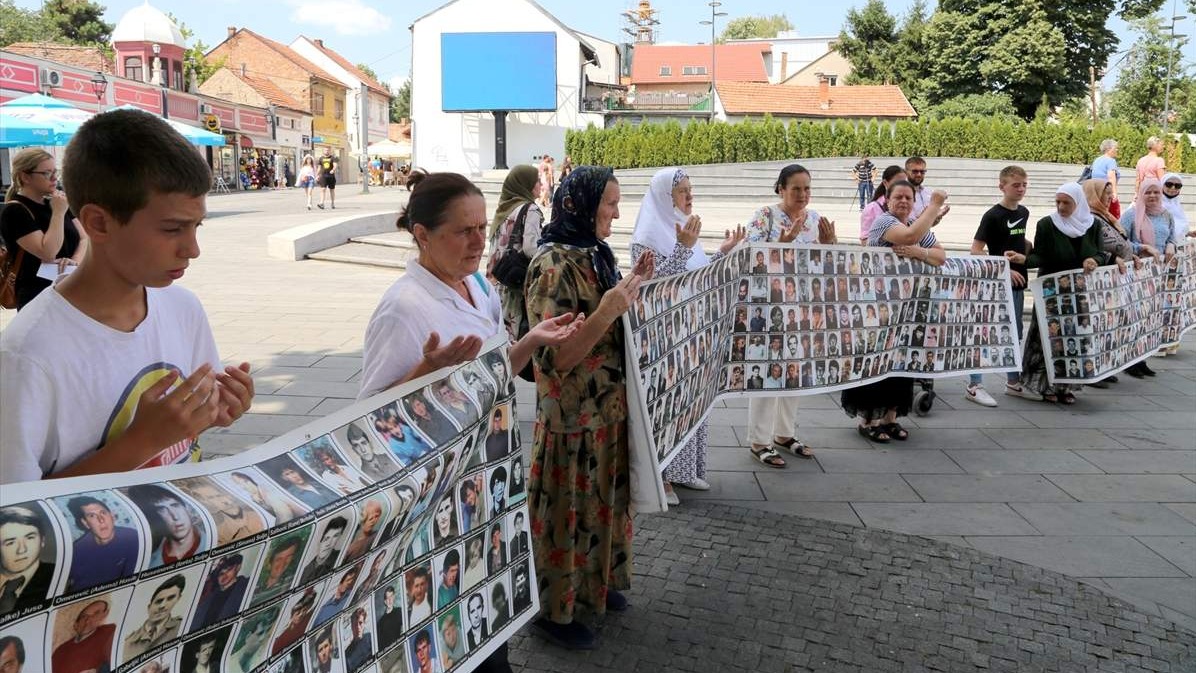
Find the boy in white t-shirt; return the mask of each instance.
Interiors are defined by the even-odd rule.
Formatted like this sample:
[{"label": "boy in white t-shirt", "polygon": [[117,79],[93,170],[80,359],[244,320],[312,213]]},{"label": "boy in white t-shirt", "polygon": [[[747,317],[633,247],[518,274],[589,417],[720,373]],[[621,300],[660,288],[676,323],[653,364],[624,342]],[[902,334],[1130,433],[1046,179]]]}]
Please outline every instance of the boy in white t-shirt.
[{"label": "boy in white t-shirt", "polygon": [[22,309],[0,339],[0,483],[123,471],[199,459],[198,435],[212,426],[229,426],[249,408],[255,390],[247,362],[223,370],[202,305],[190,291],[173,285],[199,253],[195,232],[206,214],[206,195],[210,187],[210,169],[193,147],[161,119],[141,111],[117,110],[97,115],[83,125],[65,150],[63,180],[71,207],[91,240],[82,265]]}]

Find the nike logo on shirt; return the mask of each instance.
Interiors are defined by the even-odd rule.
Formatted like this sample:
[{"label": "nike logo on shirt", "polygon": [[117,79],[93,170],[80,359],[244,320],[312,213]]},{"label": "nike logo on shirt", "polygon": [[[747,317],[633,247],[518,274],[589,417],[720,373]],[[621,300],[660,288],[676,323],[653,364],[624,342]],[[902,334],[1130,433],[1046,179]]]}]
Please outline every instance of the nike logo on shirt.
[{"label": "nike logo on shirt", "polygon": [[1007,226],[1010,230],[1016,227],[1024,221],[1024,218],[1014,221],[1007,221]]}]

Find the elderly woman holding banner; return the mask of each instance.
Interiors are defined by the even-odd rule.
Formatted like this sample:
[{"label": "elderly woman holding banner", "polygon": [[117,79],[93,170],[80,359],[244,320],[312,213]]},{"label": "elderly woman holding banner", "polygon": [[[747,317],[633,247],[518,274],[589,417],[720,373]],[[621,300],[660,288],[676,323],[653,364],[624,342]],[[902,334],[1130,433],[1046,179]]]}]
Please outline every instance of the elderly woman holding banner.
[{"label": "elderly woman holding banner", "polygon": [[[1008,251],[1005,256],[1013,262],[1024,263],[1029,268],[1038,268],[1040,276],[1083,268],[1085,272],[1095,271],[1104,255],[1101,249],[1102,233],[1099,226],[1094,226],[1095,221],[1081,186],[1077,183],[1069,182],[1059,187],[1055,196],[1056,210],[1037,222],[1033,251],[1027,256]],[[1007,384],[1006,394],[1036,400],[1070,405],[1075,403],[1076,398],[1066,385],[1051,386],[1047,371],[1047,358],[1043,351],[1041,335],[1036,317],[1032,317],[1024,345],[1023,370],[1019,384]]]},{"label": "elderly woman holding banner", "polygon": [[570,649],[593,649],[595,633],[575,618],[579,605],[597,615],[627,609],[627,599],[618,591],[631,586],[631,492],[623,330],[618,320],[635,301],[640,283],[652,276],[654,255],[642,255],[628,278],[621,278],[613,253],[605,241],[619,212],[620,188],[610,168],[579,166],[563,180],[553,196],[552,219],[544,230],[541,248],[529,267],[525,293],[530,321],[550,320],[559,315],[575,314],[588,316],[573,336],[561,345],[538,349],[534,357],[538,402],[528,497],[542,615],[534,624],[541,636]]},{"label": "elderly woman holding banner", "polygon": [[[361,399],[406,381],[476,358],[485,339],[505,332],[500,302],[496,291],[477,270],[486,244],[487,219],[485,201],[480,190],[465,177],[454,173],[412,174],[410,199],[398,218],[398,227],[413,234],[418,250],[418,259],[408,261],[406,273],[387,290],[369,322],[365,338]],[[564,313],[535,325],[524,337],[510,346],[509,355],[514,371],[526,365],[536,347],[565,343],[584,322],[572,313]],[[504,643],[478,670],[503,672],[511,670],[507,662],[507,649]],[[499,389],[505,389],[506,383],[498,380]]]},{"label": "elderly woman holding banner", "polygon": [[[688,174],[681,168],[663,168],[653,176],[638,213],[631,246],[631,258],[637,261],[647,253],[653,257],[656,276],[672,275],[700,268],[724,255],[744,238],[743,227],[738,227],[736,231],[727,230],[717,253],[708,257],[699,242],[701,219],[693,211],[692,185]],[[707,428],[704,422],[676,456],[663,473],[667,502],[671,505],[679,505],[679,499],[672,488],[673,484],[697,490],[708,490],[711,486],[704,479],[706,468]]]},{"label": "elderly woman holding banner", "polygon": [[[757,210],[747,225],[747,241],[752,242],[771,242],[809,244],[836,244],[838,240],[833,222],[809,208],[811,193],[811,176],[808,170],[799,164],[789,164],[782,169],[774,185],[774,192],[781,197],[780,203],[763,207]],[[783,468],[786,464],[778,449],[800,458],[807,459],[814,457],[813,450],[796,437],[798,422],[798,397],[760,397],[756,396],[749,399],[749,433],[750,451],[755,459],[768,467]]]}]

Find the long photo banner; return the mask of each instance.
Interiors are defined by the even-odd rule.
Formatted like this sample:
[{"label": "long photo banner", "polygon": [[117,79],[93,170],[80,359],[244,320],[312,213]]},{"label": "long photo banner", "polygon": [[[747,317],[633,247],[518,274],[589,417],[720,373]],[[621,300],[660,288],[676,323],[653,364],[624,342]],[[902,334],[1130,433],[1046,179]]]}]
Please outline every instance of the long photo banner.
[{"label": "long photo banner", "polygon": [[741,246],[703,268],[643,283],[638,300],[624,321],[627,340],[631,413],[639,429],[638,440],[649,444],[658,469],[663,469],[704,420],[718,397],[727,395],[768,397],[817,394],[865,385],[890,376],[921,379],[1020,370],[1021,355],[1016,326],[1022,308],[1013,306],[1008,261],[1000,257],[951,257],[940,267],[898,256],[891,249],[762,243]]},{"label": "long photo banner", "polygon": [[25,672],[69,673],[320,672],[408,673],[471,670],[539,611],[513,384],[505,343],[490,342],[476,360],[401,385],[236,456],[212,461],[116,474],[6,485],[0,493],[0,542],[4,551],[0,580],[0,654],[18,652]]},{"label": "long photo banner", "polygon": [[1151,356],[1161,348],[1178,344],[1183,334],[1196,325],[1196,245],[1188,243],[1180,246],[1171,260],[1150,258],[1143,260],[1140,267],[1127,263],[1124,273],[1114,266],[1103,266],[1090,273],[1076,270],[1039,277],[1030,282],[1043,352],[1047,362],[1048,380],[1054,384],[1086,384],[1101,380]]}]

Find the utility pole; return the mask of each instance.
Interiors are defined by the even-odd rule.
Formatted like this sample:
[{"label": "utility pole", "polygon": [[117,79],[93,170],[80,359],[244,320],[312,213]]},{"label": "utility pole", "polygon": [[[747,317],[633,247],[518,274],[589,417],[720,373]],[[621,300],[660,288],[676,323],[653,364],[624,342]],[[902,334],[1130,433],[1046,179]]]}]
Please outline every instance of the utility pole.
[{"label": "utility pole", "polygon": [[1098,109],[1097,104],[1097,97],[1096,70],[1095,66],[1090,66],[1090,93],[1091,111],[1093,126],[1099,123]]},{"label": "utility pole", "polygon": [[728,16],[726,12],[720,12],[716,10],[723,4],[717,0],[711,0],[708,4],[711,9],[711,19],[708,21],[704,20],[700,21],[700,25],[710,25],[711,31],[711,71],[710,100],[710,111],[711,119],[713,119],[715,114],[715,107],[714,103],[716,91],[715,87],[716,81],[716,21],[718,17]]},{"label": "utility pole", "polygon": [[1165,99],[1162,124],[1162,130],[1166,134],[1169,121],[1170,113],[1170,94],[1175,45],[1176,38],[1182,38],[1186,35],[1176,35],[1175,30],[1176,22],[1185,18],[1187,16],[1175,14],[1176,8],[1176,0],[1173,0],[1172,14],[1170,24],[1170,34],[1168,42],[1168,61],[1165,92]]},{"label": "utility pole", "polygon": [[361,193],[369,194],[370,170],[370,160],[368,152],[368,138],[369,90],[367,85],[363,82],[359,84],[358,96],[359,120],[358,134],[361,156],[360,160],[363,170],[361,171],[362,181]]}]

